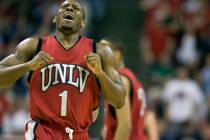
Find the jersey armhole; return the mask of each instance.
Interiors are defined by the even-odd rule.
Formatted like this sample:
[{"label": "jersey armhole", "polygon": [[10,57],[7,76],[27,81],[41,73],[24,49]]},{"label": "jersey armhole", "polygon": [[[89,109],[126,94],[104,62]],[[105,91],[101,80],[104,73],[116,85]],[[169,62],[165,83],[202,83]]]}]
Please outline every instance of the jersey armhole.
[{"label": "jersey armhole", "polygon": [[[96,46],[97,42],[96,40],[93,40],[92,47],[92,51],[93,53],[97,53],[97,44]],[[99,88],[100,90],[101,88],[101,86],[99,81],[97,77],[95,75],[95,79]]]},{"label": "jersey armhole", "polygon": [[93,40],[92,48],[93,50],[92,49],[93,53],[97,53],[97,49],[96,40]]},{"label": "jersey armhole", "polygon": [[[38,44],[36,50],[30,60],[34,58],[33,57],[37,55],[41,50],[42,44],[42,38],[38,38]],[[34,71],[30,71],[28,75],[27,82],[29,85],[31,80],[31,79],[33,72]]]}]

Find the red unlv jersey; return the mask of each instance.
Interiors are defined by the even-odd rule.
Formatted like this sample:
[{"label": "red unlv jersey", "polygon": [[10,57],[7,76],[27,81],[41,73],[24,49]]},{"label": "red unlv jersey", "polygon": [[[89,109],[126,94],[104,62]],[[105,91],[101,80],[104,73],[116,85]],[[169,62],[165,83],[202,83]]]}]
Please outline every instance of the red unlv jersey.
[{"label": "red unlv jersey", "polygon": [[94,51],[96,46],[94,45],[93,40],[81,37],[73,47],[67,50],[62,46],[56,38],[56,36],[50,36],[42,38],[41,48],[41,51],[48,53],[50,56],[54,57],[54,60],[44,67],[33,72],[31,76],[30,85],[30,115],[33,120],[39,120],[52,126],[65,130],[66,127],[69,127],[75,130],[87,130],[92,122],[92,111],[98,107],[99,101],[99,88],[96,80],[94,75],[91,71],[87,66],[84,56],[90,52]]},{"label": "red unlv jersey", "polygon": [[[126,77],[130,80],[131,88],[130,95],[131,107],[131,111],[132,127],[129,140],[146,140],[146,136],[144,134],[144,120],[146,108],[146,103],[144,90],[142,85],[137,79],[133,72],[127,68],[123,68],[118,72],[122,75]],[[111,105],[107,105],[106,111],[105,114],[105,140],[112,140],[114,137],[115,132],[117,127],[117,123],[116,116],[114,109]]]}]

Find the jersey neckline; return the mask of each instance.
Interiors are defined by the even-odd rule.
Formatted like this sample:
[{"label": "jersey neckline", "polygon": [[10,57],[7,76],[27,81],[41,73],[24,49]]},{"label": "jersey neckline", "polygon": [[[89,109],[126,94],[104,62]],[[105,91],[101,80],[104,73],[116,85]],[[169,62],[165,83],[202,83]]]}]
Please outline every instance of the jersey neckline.
[{"label": "jersey neckline", "polygon": [[60,46],[66,51],[69,51],[77,45],[80,41],[82,37],[80,35],[77,41],[72,45],[73,46],[68,49],[66,49],[63,45],[58,39],[56,36],[57,35],[53,35],[54,38],[59,45]]}]

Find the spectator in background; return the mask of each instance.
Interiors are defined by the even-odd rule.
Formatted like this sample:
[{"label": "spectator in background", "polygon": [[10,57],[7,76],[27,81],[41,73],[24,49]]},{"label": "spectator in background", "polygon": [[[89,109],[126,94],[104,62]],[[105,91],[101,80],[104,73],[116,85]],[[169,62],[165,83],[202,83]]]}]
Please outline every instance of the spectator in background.
[{"label": "spectator in background", "polygon": [[[201,52],[201,57],[202,61],[201,62],[203,63],[199,63],[202,65],[206,58],[206,56],[210,54],[210,38],[209,40],[210,34],[210,20],[209,23],[204,26],[203,30],[204,31],[200,33],[200,46],[202,46],[202,51],[201,49],[202,54]],[[210,13],[209,11],[209,15],[208,19],[210,19]],[[209,8],[210,10],[210,7]]]},{"label": "spectator in background", "polygon": [[199,62],[200,58],[200,56],[198,50],[198,44],[197,46],[198,39],[196,35],[196,31],[195,26],[192,22],[194,22],[190,20],[186,20],[185,23],[184,27],[184,32],[181,36],[181,37],[180,41],[179,46],[176,53],[176,58],[179,64],[183,64],[190,67],[197,66]]},{"label": "spectator in background", "polygon": [[[156,90],[149,94],[149,101],[152,100],[151,105],[157,110],[156,114],[158,117],[159,129],[162,135],[163,131],[169,137],[162,137],[168,140],[194,139],[198,140],[201,139],[209,139],[207,132],[209,132],[208,119],[204,120],[205,126],[201,126],[197,124],[198,118],[202,121],[210,107],[209,106],[205,108],[202,104],[202,101],[205,105],[205,102],[201,88],[198,82],[200,82],[205,95],[209,94],[210,77],[208,60],[210,49],[210,41],[209,37],[210,33],[210,7],[210,0],[140,0],[141,6],[145,13],[144,21],[145,21],[144,31],[141,40],[141,52],[144,59],[144,69],[146,65],[146,72],[141,70],[141,74],[143,74],[148,85],[147,86],[148,91],[158,86],[159,91],[164,85],[164,92],[160,98]],[[165,76],[168,73],[167,68],[179,68],[179,64],[185,65],[189,70],[189,72],[182,72],[182,75],[188,75],[180,79],[179,76],[164,83]],[[168,130],[164,125],[168,124],[167,119],[169,120]],[[180,128],[181,133],[177,134],[177,128]],[[196,131],[202,127],[205,128],[200,131]],[[166,103],[166,106],[162,105],[162,101]],[[167,114],[166,119],[162,114]],[[195,133],[195,131],[202,134],[200,135]],[[190,80],[189,75],[193,80]],[[172,61],[171,58],[171,54],[172,52]]]},{"label": "spectator in background", "polygon": [[201,82],[201,86],[204,92],[207,97],[210,97],[210,54],[206,55],[205,61],[205,65],[203,67],[200,72]]},{"label": "spectator in background", "polygon": [[3,120],[3,133],[6,134],[19,134],[23,135],[24,133],[25,127],[25,123],[29,121],[30,119],[27,109],[26,110],[25,98],[21,97],[17,97],[19,98],[15,99],[15,102],[13,102],[12,106],[8,112],[4,115]]},{"label": "spectator in background", "polygon": [[143,59],[144,66],[141,70],[141,73],[147,78],[143,81],[147,82],[145,84],[146,88],[147,86],[156,83],[154,84],[159,84],[163,85],[166,80],[172,76],[173,76],[174,71],[173,69],[172,56],[175,46],[175,40],[172,35],[176,30],[177,26],[175,21],[173,15],[178,8],[179,7],[179,3],[177,3],[172,0],[154,0],[150,1],[146,0],[141,0],[141,6],[142,8],[145,12],[144,29],[144,33],[141,37],[140,43],[140,49]]},{"label": "spectator in background", "polygon": [[158,61],[152,66],[152,81],[155,83],[160,85],[164,85],[168,79],[169,79],[174,76],[175,72],[173,64],[171,63],[172,59],[171,60],[171,55],[170,53],[166,53],[161,56],[160,57]]},{"label": "spectator in background", "polygon": [[[151,60],[152,59],[154,63],[155,62],[159,60],[161,56],[167,53],[170,53],[170,51],[173,47],[171,38],[170,33],[171,32],[169,26],[171,22],[172,14],[170,10],[170,5],[169,1],[163,0],[153,0],[153,2],[144,0],[142,3],[142,7],[143,6],[145,11],[146,11],[145,21],[144,26],[145,24],[145,40],[147,45],[143,45],[140,47],[142,47],[141,51],[145,53],[145,55],[149,54]],[[146,50],[146,54],[145,52]]]},{"label": "spectator in background", "polygon": [[201,111],[204,103],[204,99],[203,94],[197,82],[193,80],[189,79],[189,75],[188,70],[187,68],[183,66],[179,66],[177,69],[176,74],[177,76],[173,79],[169,80],[166,84],[163,90],[162,99],[166,106],[166,111],[167,119],[169,120],[170,124],[169,131],[168,135],[169,134],[171,138],[176,136],[182,131],[182,127],[184,123],[189,122],[196,122],[199,120],[197,119],[201,117]]}]

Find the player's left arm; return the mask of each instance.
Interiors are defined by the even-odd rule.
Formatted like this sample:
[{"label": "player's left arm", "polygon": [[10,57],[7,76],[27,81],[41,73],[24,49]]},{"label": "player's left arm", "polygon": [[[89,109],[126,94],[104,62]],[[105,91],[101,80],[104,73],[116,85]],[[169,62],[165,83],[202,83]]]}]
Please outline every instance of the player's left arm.
[{"label": "player's left arm", "polygon": [[154,112],[150,110],[148,110],[145,117],[145,128],[148,133],[148,138],[151,140],[159,140],[158,127],[158,125],[156,117]]},{"label": "player's left arm", "polygon": [[130,95],[131,87],[130,82],[128,78],[124,76],[121,76],[121,78],[126,89],[125,105],[122,108],[114,110],[116,111],[117,125],[113,140],[128,140],[129,138],[132,126],[131,119],[131,110]]},{"label": "player's left arm", "polygon": [[124,105],[125,101],[126,91],[120,77],[118,73],[113,67],[113,53],[111,49],[106,45],[101,43],[97,43],[97,53],[90,53],[85,56],[87,63],[88,66],[96,76],[98,79],[100,83],[102,91],[106,100],[107,101],[113,106],[116,108],[120,108]]}]

